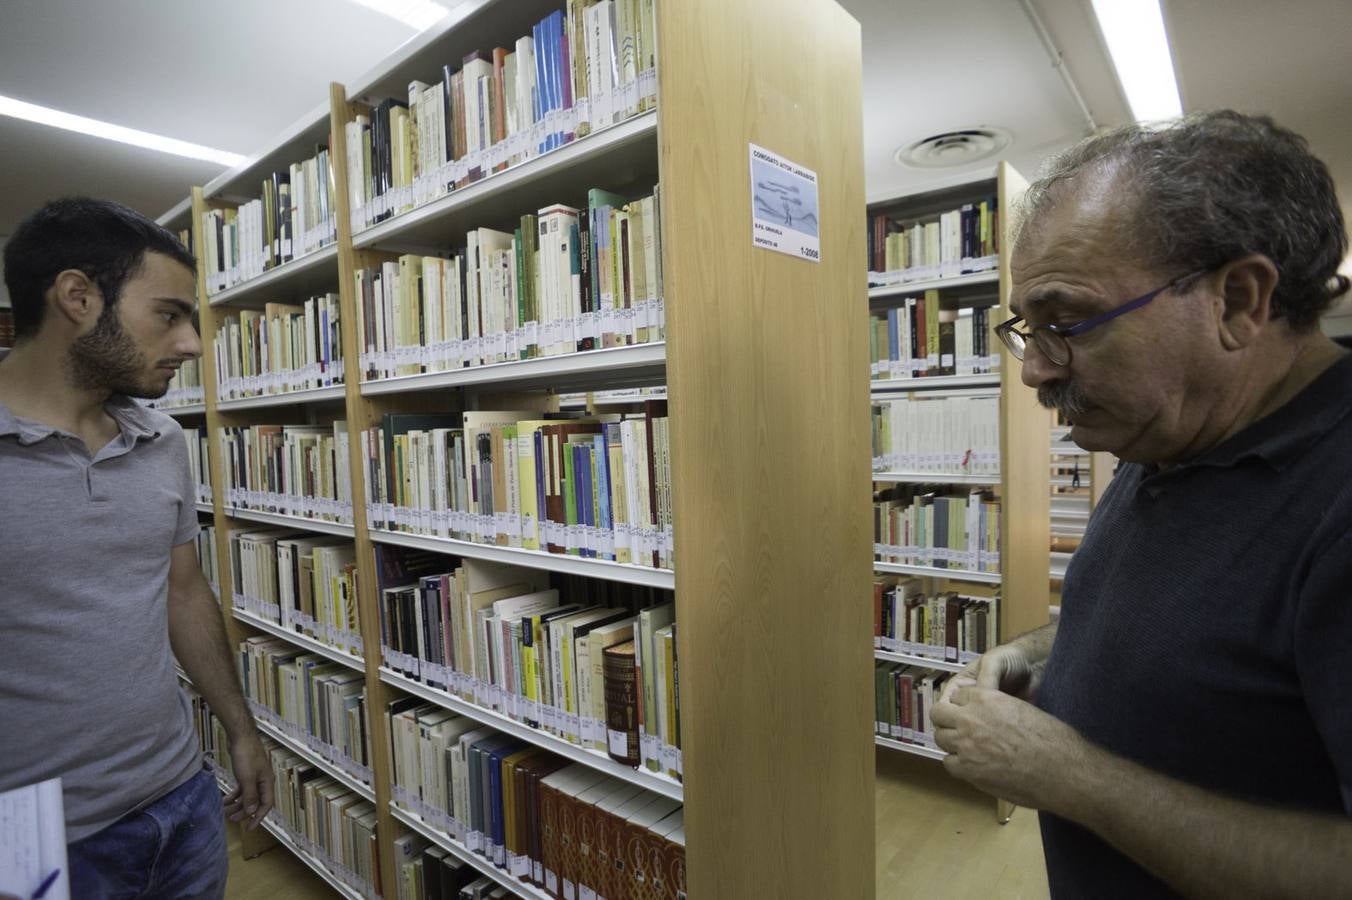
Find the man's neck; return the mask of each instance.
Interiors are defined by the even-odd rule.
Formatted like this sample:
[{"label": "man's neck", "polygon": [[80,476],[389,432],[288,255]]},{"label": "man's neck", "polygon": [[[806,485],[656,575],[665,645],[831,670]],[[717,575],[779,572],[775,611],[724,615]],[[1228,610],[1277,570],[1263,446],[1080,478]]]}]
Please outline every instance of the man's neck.
[{"label": "man's neck", "polygon": [[105,424],[109,418],[103,407],[111,393],[105,389],[94,390],[73,386],[65,364],[66,354],[65,349],[46,345],[39,337],[19,343],[0,361],[0,400],[14,416],[41,422],[69,432],[79,434]]},{"label": "man's neck", "polygon": [[1214,413],[1210,427],[1199,433],[1196,440],[1179,459],[1158,463],[1162,470],[1182,460],[1196,458],[1286,405],[1329,368],[1344,357],[1348,352],[1316,330],[1307,334],[1287,338],[1284,346],[1255,349],[1248,363],[1240,366],[1230,376],[1237,389],[1229,397],[1213,404]]}]

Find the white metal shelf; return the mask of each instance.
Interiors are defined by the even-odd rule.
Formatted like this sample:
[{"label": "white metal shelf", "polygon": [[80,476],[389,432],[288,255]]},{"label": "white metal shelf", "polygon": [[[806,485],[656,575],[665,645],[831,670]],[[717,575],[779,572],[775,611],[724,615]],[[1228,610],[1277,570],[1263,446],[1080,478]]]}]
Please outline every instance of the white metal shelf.
[{"label": "white metal shelf", "polygon": [[966,474],[916,472],[874,472],[871,479],[875,482],[917,484],[932,484],[1001,485],[1001,478],[1000,474],[982,474],[976,475]]},{"label": "white metal shelf", "polygon": [[205,199],[230,198],[239,193],[257,197],[260,181],[275,171],[285,171],[292,164],[314,155],[314,144],[328,142],[331,115],[329,102],[326,98],[322,103],[303,114],[263,148],[252,154],[243,161],[207,182],[202,188]]},{"label": "white metal shelf", "polygon": [[270,513],[226,505],[224,509],[226,515],[232,518],[285,527],[289,527],[351,538],[355,536],[354,526],[348,524],[289,515]]},{"label": "white metal shelf", "polygon": [[161,412],[172,417],[199,415],[205,414],[206,410],[206,403],[195,403],[166,407],[156,408],[156,411]]},{"label": "white metal shelf", "polygon": [[879,649],[874,649],[874,655],[875,659],[884,661],[915,665],[931,669],[952,672],[961,672],[965,664],[909,654],[892,652]]},{"label": "white metal shelf", "polygon": [[330,646],[305,635],[289,630],[244,610],[232,607],[232,613],[236,619],[285,640],[302,649],[322,655],[327,658],[364,674],[365,664],[362,658],[343,650]]},{"label": "white metal shelf", "polygon": [[943,751],[920,745],[897,741],[875,734],[875,744],[878,746],[936,760],[943,760],[947,754]]},{"label": "white metal shelf", "polygon": [[221,412],[231,412],[250,409],[344,400],[345,396],[345,387],[341,385],[310,389],[238,399],[218,400],[217,409]]},{"label": "white metal shelf", "polygon": [[901,282],[873,287],[868,290],[869,300],[912,295],[933,289],[944,290],[958,290],[987,285],[999,285],[999,272],[997,268],[990,270],[943,278],[935,278]]},{"label": "white metal shelf", "polygon": [[197,512],[207,514],[209,515],[214,513],[214,507],[212,503],[206,503],[199,501],[195,504]]},{"label": "white metal shelf", "polygon": [[381,666],[380,680],[394,687],[498,729],[503,732],[609,775],[670,798],[683,801],[683,787],[681,783],[664,775],[630,767],[617,762],[604,753],[582,747],[445,692],[417,682]]},{"label": "white metal shelf", "polygon": [[409,246],[433,246],[447,243],[459,219],[472,216],[493,218],[490,207],[501,201],[511,201],[499,211],[505,214],[509,206],[518,211],[528,205],[526,193],[542,190],[566,190],[569,185],[585,184],[590,178],[656,158],[657,120],[656,111],[649,111],[594,132],[589,135],[418,207],[355,233],[352,241],[356,249]]},{"label": "white metal shelf", "polygon": [[603,377],[608,382],[619,380],[638,380],[660,376],[665,372],[666,350],[665,340],[649,343],[465,368],[367,381],[361,384],[361,394],[365,396],[491,384],[538,382],[558,386],[561,380],[584,380],[588,378],[594,382]]},{"label": "white metal shelf", "polygon": [[927,577],[939,577],[975,583],[1000,584],[1003,576],[999,573],[978,572],[960,569],[947,569],[935,567],[889,563],[874,561],[873,566],[874,572],[879,573],[916,575]]},{"label": "white metal shelf", "polygon": [[306,746],[294,740],[266,720],[255,717],[255,723],[261,732],[323,771],[331,777],[369,801],[375,802],[375,795],[373,789],[329,762]]},{"label": "white metal shelf", "polygon": [[653,568],[569,555],[483,544],[456,539],[404,533],[372,528],[369,533],[373,542],[407,547],[468,558],[473,558],[513,565],[669,590],[675,590],[675,572],[670,569]]},{"label": "white metal shelf", "polygon": [[932,390],[942,388],[959,388],[1000,387],[1000,372],[994,372],[975,375],[942,376],[896,379],[875,379],[870,382],[871,393],[894,393]]},{"label": "white metal shelf", "polygon": [[302,294],[314,293],[331,284],[333,291],[338,289],[337,246],[335,242],[267,271],[262,275],[232,286],[209,297],[208,303],[212,308],[233,305],[247,306],[251,303],[289,299]]},{"label": "white metal shelf", "polygon": [[516,894],[534,900],[552,900],[552,895],[509,874],[495,865],[482,855],[477,854],[448,834],[424,822],[417,816],[391,802],[389,806],[391,814],[402,823],[445,850]]},{"label": "white metal shelf", "polygon": [[177,203],[158,217],[156,223],[172,231],[179,231],[174,226],[180,224],[186,224],[191,226],[191,214],[192,206],[191,197],[187,197]]}]

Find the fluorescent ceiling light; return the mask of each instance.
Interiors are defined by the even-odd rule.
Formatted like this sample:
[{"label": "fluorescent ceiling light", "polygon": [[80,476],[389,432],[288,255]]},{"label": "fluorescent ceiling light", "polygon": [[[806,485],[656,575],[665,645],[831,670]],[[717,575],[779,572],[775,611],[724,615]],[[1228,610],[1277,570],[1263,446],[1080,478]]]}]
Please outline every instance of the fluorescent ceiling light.
[{"label": "fluorescent ceiling light", "polygon": [[228,167],[235,166],[245,159],[244,155],[232,153],[67,113],[0,95],[0,114],[24,120],[184,157],[212,162]]},{"label": "fluorescent ceiling light", "polygon": [[1177,117],[1182,113],[1181,103],[1160,4],[1160,0],[1093,0],[1093,7],[1115,68],[1135,121],[1152,121]]},{"label": "fluorescent ceiling light", "polygon": [[433,25],[449,13],[446,8],[428,0],[353,0],[353,2],[398,20],[416,31],[421,31]]}]

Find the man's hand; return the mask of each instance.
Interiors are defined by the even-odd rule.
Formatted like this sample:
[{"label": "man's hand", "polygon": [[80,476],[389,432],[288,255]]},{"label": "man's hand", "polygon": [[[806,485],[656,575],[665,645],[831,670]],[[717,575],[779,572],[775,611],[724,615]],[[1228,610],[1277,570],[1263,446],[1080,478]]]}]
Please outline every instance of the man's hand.
[{"label": "man's hand", "polygon": [[1027,702],[996,689],[978,684],[958,688],[937,703],[932,713],[936,744],[949,754],[943,763],[948,772],[985,792],[1024,807],[1056,811],[1065,795],[1068,777],[1095,749],[1070,727]]},{"label": "man's hand", "polygon": [[940,702],[950,701],[955,692],[961,688],[975,686],[1000,691],[1026,701],[1031,701],[1040,686],[1043,668],[1041,661],[1032,661],[1024,648],[1017,644],[1005,644],[988,651],[970,663],[946,682],[940,697]]},{"label": "man's hand", "polygon": [[273,806],[274,796],[274,778],[268,755],[255,731],[251,731],[244,736],[231,740],[229,753],[234,775],[239,785],[224,800],[224,811],[229,820],[238,822],[247,819],[249,831],[255,829]]}]

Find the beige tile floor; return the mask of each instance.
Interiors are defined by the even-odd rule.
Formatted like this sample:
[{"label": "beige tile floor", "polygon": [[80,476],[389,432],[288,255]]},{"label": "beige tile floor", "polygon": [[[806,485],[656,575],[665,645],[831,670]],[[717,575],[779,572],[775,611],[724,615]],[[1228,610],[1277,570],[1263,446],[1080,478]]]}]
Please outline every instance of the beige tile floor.
[{"label": "beige tile floor", "polygon": [[1018,808],[1007,825],[997,824],[994,800],[947,776],[939,762],[880,748],[877,755],[876,822],[876,895],[878,899],[907,898],[1046,900],[1048,890],[1036,813]]}]

